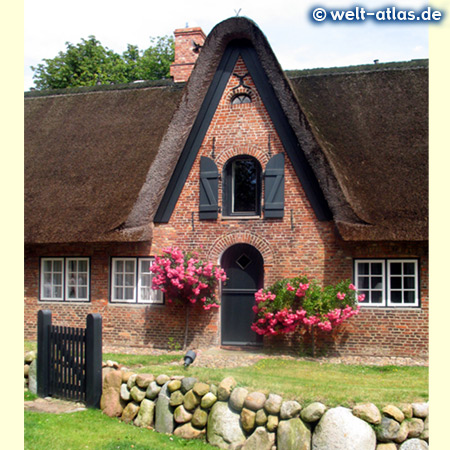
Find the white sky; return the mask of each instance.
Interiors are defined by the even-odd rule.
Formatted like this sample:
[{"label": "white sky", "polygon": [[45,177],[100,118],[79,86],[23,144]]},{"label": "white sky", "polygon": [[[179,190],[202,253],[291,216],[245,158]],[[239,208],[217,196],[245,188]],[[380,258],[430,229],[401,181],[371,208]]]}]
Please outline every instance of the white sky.
[{"label": "white sky", "polygon": [[[283,69],[295,69],[340,66],[371,63],[378,58],[380,62],[403,61],[419,58],[428,58],[428,26],[416,23],[393,22],[382,24],[373,20],[348,24],[327,22],[313,23],[310,19],[311,6],[335,9],[354,8],[355,2],[342,0],[277,0],[234,0],[230,2],[207,0],[172,0],[168,1],[130,0],[126,2],[114,0],[78,0],[74,2],[66,2],[59,0],[24,0],[24,90],[34,86],[30,66],[35,66],[45,58],[52,58],[66,49],[65,42],[77,43],[92,34],[106,47],[122,54],[128,44],[138,45],[141,50],[148,48],[150,37],[171,35],[174,29],[189,26],[200,26],[206,34],[219,22],[235,15],[240,8],[240,14],[253,20],[266,36]],[[417,0],[397,1],[387,4],[385,0],[369,0],[357,3],[368,11],[376,11],[388,6],[411,10],[420,10],[426,7],[426,2]]]}]

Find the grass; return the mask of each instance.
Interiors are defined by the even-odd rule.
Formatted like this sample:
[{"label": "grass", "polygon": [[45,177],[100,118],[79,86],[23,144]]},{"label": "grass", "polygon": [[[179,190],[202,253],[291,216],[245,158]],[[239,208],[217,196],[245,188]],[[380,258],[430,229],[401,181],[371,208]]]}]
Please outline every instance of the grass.
[{"label": "grass", "polygon": [[189,448],[195,450],[203,450],[216,448],[200,440],[185,440],[176,437],[158,433],[148,429],[133,426],[119,421],[102,414],[101,410],[89,410],[67,414],[53,414],[24,411],[25,429],[24,438],[25,444],[24,448],[28,450],[40,450],[44,449],[61,450],[95,449],[110,450],[122,449],[149,450]]}]

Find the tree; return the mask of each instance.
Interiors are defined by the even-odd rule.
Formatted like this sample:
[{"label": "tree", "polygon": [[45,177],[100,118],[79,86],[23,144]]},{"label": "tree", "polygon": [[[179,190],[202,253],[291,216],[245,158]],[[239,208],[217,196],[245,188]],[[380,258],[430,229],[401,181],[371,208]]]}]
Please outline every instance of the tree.
[{"label": "tree", "polygon": [[100,84],[127,83],[137,80],[154,80],[170,77],[170,65],[174,59],[174,41],[172,37],[159,37],[150,39],[151,46],[142,52],[137,46],[128,44],[126,51],[121,56],[105,47],[93,36],[89,36],[87,40],[83,39],[76,45],[66,42],[66,52],[59,52],[57,56],[51,59],[46,59],[35,67],[30,68],[35,72],[33,78],[37,89],[46,89],[63,88],[79,86],[89,86]]}]

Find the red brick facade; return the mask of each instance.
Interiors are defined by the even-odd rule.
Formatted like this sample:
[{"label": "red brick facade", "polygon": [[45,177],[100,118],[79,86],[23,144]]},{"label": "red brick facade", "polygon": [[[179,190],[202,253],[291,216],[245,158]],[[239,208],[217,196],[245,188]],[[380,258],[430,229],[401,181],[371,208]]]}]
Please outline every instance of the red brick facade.
[{"label": "red brick facade", "polygon": [[[102,244],[50,245],[29,247],[26,254],[25,337],[34,339],[37,311],[43,308],[52,310],[55,323],[63,325],[84,326],[86,313],[97,312],[102,313],[104,338],[107,343],[122,345],[142,345],[150,347],[167,347],[169,339],[183,343],[184,313],[173,305],[127,305],[111,304],[109,300],[110,270],[110,258],[114,256],[155,256],[167,245],[175,245],[185,250],[197,249],[204,258],[220,264],[223,252],[233,244],[246,243],[258,249],[264,259],[264,284],[268,286],[280,278],[306,275],[327,284],[353,277],[353,258],[418,258],[420,263],[420,293],[421,303],[419,308],[365,308],[333,335],[321,334],[318,340],[318,350],[330,353],[403,356],[428,356],[428,255],[426,245],[416,243],[348,243],[340,239],[332,222],[318,221],[291,163],[285,154],[285,211],[283,219],[267,219],[263,216],[244,218],[226,217],[220,212],[217,220],[199,220],[200,156],[211,157],[214,138],[214,159],[220,174],[229,158],[239,155],[250,155],[257,159],[264,171],[269,158],[269,138],[271,155],[283,153],[284,149],[265,107],[250,76],[244,77],[245,85],[233,90],[239,83],[238,77],[232,75],[224,92],[170,220],[167,224],[155,224],[152,243],[125,244]],[[87,256],[91,257],[91,301],[87,303],[38,302],[39,256]],[[208,312],[199,309],[198,314],[191,314],[189,345],[194,348],[220,344],[220,312],[212,310]],[[230,101],[238,91],[249,95],[252,102],[233,106]],[[267,345],[287,346],[298,345],[297,340],[284,337],[266,342]],[[241,58],[232,72],[242,76],[248,72]],[[219,182],[219,206],[222,206],[222,188]]]}]

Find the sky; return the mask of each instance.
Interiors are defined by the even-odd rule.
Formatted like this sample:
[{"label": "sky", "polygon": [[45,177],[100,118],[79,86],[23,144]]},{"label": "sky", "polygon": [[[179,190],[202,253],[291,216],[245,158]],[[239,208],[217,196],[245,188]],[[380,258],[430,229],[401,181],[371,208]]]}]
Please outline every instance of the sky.
[{"label": "sky", "polygon": [[[200,26],[207,35],[216,24],[238,14],[252,19],[266,36],[283,69],[298,69],[324,67],[334,67],[372,63],[377,58],[380,62],[405,61],[413,59],[428,58],[428,26],[416,23],[393,22],[383,23],[372,20],[343,23],[327,21],[318,23],[311,20],[311,10],[318,6],[328,9],[354,10],[356,2],[341,0],[236,0],[217,2],[213,0],[172,0],[168,1],[130,0],[126,2],[113,0],[78,0],[74,2],[63,2],[59,0],[24,0],[24,91],[34,86],[31,67],[41,63],[44,58],[53,58],[61,51],[66,51],[66,41],[75,44],[93,34],[104,46],[121,54],[129,44],[137,45],[142,51],[149,47],[151,37],[171,35],[176,28]],[[417,0],[397,1],[387,4],[385,0],[372,0],[356,3],[369,11],[376,11],[395,6],[399,10],[421,10],[426,7],[426,2]]]}]

